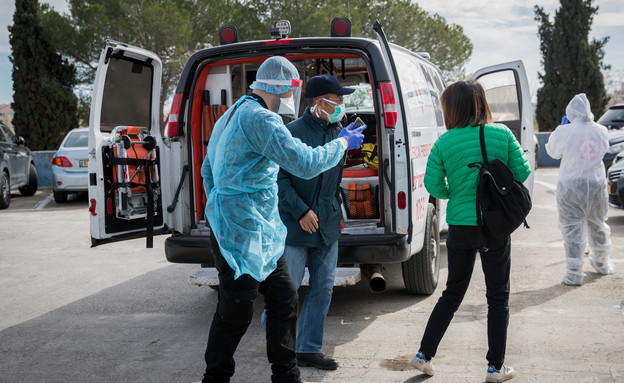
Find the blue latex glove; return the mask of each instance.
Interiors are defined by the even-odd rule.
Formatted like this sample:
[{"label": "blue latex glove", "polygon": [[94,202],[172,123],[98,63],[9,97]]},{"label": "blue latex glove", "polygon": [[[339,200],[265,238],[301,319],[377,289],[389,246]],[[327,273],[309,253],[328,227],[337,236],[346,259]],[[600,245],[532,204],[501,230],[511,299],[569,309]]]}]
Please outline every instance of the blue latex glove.
[{"label": "blue latex glove", "polygon": [[363,142],[364,136],[361,132],[368,126],[364,125],[354,128],[353,127],[354,123],[351,123],[342,129],[339,134],[338,138],[345,138],[348,143],[348,150],[360,148]]},{"label": "blue latex glove", "polygon": [[567,119],[567,115],[565,115],[562,117],[561,124],[562,125],[569,124],[569,120]]}]

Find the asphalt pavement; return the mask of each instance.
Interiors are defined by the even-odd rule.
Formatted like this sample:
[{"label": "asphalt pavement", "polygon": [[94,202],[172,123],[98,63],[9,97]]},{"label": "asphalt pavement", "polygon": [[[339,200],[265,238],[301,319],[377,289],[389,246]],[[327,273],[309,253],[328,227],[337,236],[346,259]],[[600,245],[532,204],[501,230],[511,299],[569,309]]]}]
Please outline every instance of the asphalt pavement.
[{"label": "asphalt pavement", "polygon": [[[0,377],[0,382],[173,382],[190,383],[200,381],[204,367],[203,354],[218,292],[188,283],[189,277],[200,267],[167,263],[163,248],[164,236],[156,237],[153,249],[145,249],[144,238],[90,248],[88,202],[84,195],[60,205],[53,201],[50,188],[41,190],[33,197],[13,196],[10,209],[0,211]],[[533,198],[534,207],[527,220],[532,229],[519,229],[512,237],[511,316],[508,337],[506,362],[518,371],[512,382],[624,382],[624,210],[609,209],[616,273],[600,277],[585,261],[586,280],[580,288],[561,285],[565,261],[554,196],[558,168],[541,168],[537,170]],[[302,378],[308,382],[484,382],[487,362],[485,285],[478,260],[469,290],[435,356],[436,376],[429,378],[407,365],[415,354],[430,312],[444,288],[447,273],[446,262],[442,262],[440,284],[432,296],[411,296],[404,291],[400,265],[391,265],[384,270],[388,289],[379,295],[369,292],[365,279],[354,286],[336,287],[326,325],[324,351],[342,364],[336,372],[302,368]],[[232,383],[270,382],[270,367],[266,358],[264,335],[259,319],[263,302],[258,300],[253,320],[235,355],[237,367]]]}]

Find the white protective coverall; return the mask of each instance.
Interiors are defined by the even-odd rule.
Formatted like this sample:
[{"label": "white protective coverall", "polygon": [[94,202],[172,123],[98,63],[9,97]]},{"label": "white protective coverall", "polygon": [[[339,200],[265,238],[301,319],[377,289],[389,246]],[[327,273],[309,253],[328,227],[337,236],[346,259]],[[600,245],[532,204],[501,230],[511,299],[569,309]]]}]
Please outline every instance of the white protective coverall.
[{"label": "white protective coverall", "polygon": [[575,95],[566,108],[567,118],[571,123],[558,126],[550,136],[548,142],[545,146],[547,152],[552,158],[561,159],[559,178],[557,189],[557,200],[559,216],[559,226],[563,236],[567,263],[567,268],[563,282],[570,285],[580,285],[583,280],[583,257],[588,237],[590,249],[590,264],[601,274],[613,274],[613,266],[609,258],[611,249],[610,228],[606,223],[608,210],[608,195],[606,189],[607,181],[602,159],[609,146],[606,127],[594,122],[594,117],[591,111],[589,101],[584,93]]}]

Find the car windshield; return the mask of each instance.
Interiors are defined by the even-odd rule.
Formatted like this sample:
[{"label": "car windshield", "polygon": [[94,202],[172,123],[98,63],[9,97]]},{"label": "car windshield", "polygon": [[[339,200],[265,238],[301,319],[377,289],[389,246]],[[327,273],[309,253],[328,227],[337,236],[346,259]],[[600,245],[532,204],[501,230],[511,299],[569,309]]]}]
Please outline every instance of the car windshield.
[{"label": "car windshield", "polygon": [[89,131],[74,131],[76,132],[71,132],[66,141],[64,147],[68,148],[72,148],[87,147],[88,145],[88,137]]},{"label": "car windshield", "polygon": [[615,122],[624,122],[624,107],[620,107],[622,108],[612,108],[608,110],[607,111],[597,122],[604,125],[609,124]]},{"label": "car windshield", "polygon": [[371,85],[368,83],[361,83],[356,85],[348,85],[349,88],[356,89],[353,93],[348,95],[344,95],[344,101],[347,113],[364,112],[374,112],[374,107],[372,95]]}]

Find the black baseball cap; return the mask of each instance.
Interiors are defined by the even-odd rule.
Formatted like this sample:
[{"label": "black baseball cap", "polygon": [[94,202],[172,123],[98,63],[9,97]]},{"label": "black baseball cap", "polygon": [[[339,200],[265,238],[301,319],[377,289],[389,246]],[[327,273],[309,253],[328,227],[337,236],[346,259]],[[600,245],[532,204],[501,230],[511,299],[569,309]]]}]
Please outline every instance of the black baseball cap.
[{"label": "black baseball cap", "polygon": [[355,89],[343,87],[336,77],[326,74],[322,74],[311,77],[306,84],[305,90],[307,98],[313,98],[332,93],[330,94],[344,95],[353,93]]}]

